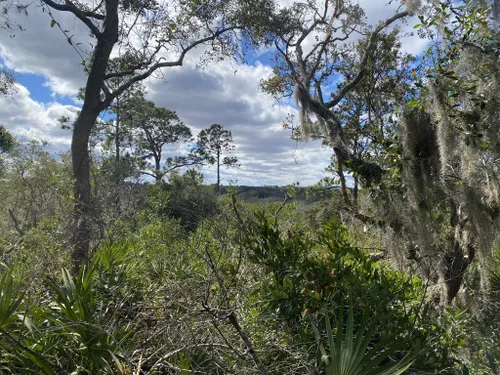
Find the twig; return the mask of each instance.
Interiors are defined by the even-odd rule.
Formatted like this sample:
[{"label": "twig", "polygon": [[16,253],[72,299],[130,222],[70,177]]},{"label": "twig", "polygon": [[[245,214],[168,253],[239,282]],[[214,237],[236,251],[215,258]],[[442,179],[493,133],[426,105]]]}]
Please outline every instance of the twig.
[{"label": "twig", "polygon": [[204,309],[215,317],[222,319],[226,319],[234,328],[246,346],[250,355],[258,368],[261,375],[270,375],[266,367],[260,359],[254,348],[251,340],[241,326],[236,315],[233,307],[231,307],[231,301],[222,277],[217,266],[214,263],[209,253],[208,248],[205,249],[206,257],[197,248],[195,250],[211,269],[215,276],[219,285],[219,289],[225,302],[225,309],[214,309],[208,305],[207,301],[202,302]]},{"label": "twig", "polygon": [[278,220],[278,216],[280,212],[284,207],[288,201],[292,199],[292,197],[287,193],[282,203],[275,213],[275,219],[276,223]]},{"label": "twig", "polygon": [[254,348],[252,343],[250,339],[240,325],[236,316],[234,312],[231,312],[228,317],[228,320],[235,329],[247,347],[249,352],[260,371],[261,375],[269,375],[267,369],[260,359],[257,353]]},{"label": "twig", "polygon": [[232,203],[233,210],[235,213],[237,220],[242,227],[242,228],[246,228],[245,227],[244,223],[236,206],[236,200],[235,195],[231,195]]}]

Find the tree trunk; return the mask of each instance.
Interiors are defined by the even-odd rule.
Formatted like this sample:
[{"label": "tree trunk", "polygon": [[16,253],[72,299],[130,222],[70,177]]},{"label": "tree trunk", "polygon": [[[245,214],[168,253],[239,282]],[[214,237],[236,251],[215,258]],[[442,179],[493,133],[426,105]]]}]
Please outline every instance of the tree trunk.
[{"label": "tree trunk", "polygon": [[120,159],[120,140],[119,135],[120,127],[120,100],[118,96],[117,100],[116,111],[115,136],[115,156],[117,164],[119,163]]},{"label": "tree trunk", "polygon": [[155,179],[157,183],[161,181],[163,176],[160,170],[161,166],[161,154],[158,154],[154,153],[155,166],[155,170],[154,175],[155,175]]},{"label": "tree trunk", "polygon": [[118,13],[118,0],[106,0],[106,18],[104,22],[105,29],[96,36],[98,40],[93,53],[91,67],[86,83],[84,100],[81,111],[74,124],[71,148],[74,180],[74,226],[72,260],[75,273],[88,260],[92,229],[91,225],[92,213],[91,197],[89,141],[90,135],[99,114],[106,106],[101,99],[101,92],[103,88],[110,55],[114,45],[118,39],[118,28],[119,24]]},{"label": "tree trunk", "polygon": [[217,154],[217,195],[220,195],[220,151],[218,151]]},{"label": "tree trunk", "polygon": [[115,157],[114,178],[114,203],[115,211],[117,216],[121,215],[120,202],[120,185],[123,179],[123,175],[122,170],[120,164],[120,145],[121,147],[120,138],[120,99],[118,96],[116,99],[116,112],[114,142],[115,140]]},{"label": "tree trunk", "polygon": [[92,213],[91,200],[90,169],[90,157],[88,148],[88,144],[91,130],[97,118],[99,112],[92,112],[88,110],[82,111],[75,122],[71,147],[74,182],[74,217],[75,227],[73,237],[73,242],[72,261],[76,272],[86,261],[89,253],[91,234],[91,211]]},{"label": "tree trunk", "polygon": [[354,178],[353,197],[353,206],[355,210],[356,212],[358,208],[358,196],[359,184],[359,180],[357,174],[352,178]]},{"label": "tree trunk", "polygon": [[336,151],[337,159],[337,171],[336,171],[340,181],[342,194],[345,202],[348,206],[351,206],[351,203],[347,189],[347,186],[345,176],[343,170],[343,164],[337,152]]}]

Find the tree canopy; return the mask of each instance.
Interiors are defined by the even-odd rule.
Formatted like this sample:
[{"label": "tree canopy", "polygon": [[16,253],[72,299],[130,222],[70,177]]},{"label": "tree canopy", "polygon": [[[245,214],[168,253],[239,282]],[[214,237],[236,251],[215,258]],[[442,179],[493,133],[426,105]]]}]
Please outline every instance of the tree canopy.
[{"label": "tree canopy", "polygon": [[224,156],[224,154],[232,152],[236,147],[232,144],[233,140],[231,131],[225,129],[219,124],[212,124],[208,129],[204,129],[198,134],[195,148],[192,152],[194,159],[199,159],[202,164],[204,162],[212,165],[216,164],[217,172],[217,183],[216,181],[217,194],[220,194],[220,166],[231,167],[238,167],[238,161],[236,157]]},{"label": "tree canopy", "polygon": [[[84,90],[82,108],[74,123],[71,150],[73,172],[75,179],[75,228],[73,256],[76,270],[87,260],[90,245],[92,202],[90,180],[90,157],[88,148],[89,138],[99,114],[111,105],[114,100],[135,84],[149,77],[160,69],[181,66],[187,55],[197,47],[205,47],[204,56],[238,56],[241,51],[240,44],[243,40],[252,44],[265,37],[269,27],[280,23],[273,0],[261,0],[258,5],[253,1],[225,1],[210,3],[195,1],[175,1],[167,3],[152,1],[141,3],[114,0],[98,1],[93,2],[42,0],[40,9],[51,17],[51,26],[58,25],[58,14],[69,13],[85,26],[94,42],[90,42],[90,54],[81,61],[88,74]],[[30,4],[18,4],[14,2],[6,2],[4,27],[11,28],[8,18],[9,11],[26,11]],[[116,46],[120,52],[118,58],[110,64],[111,53]],[[67,42],[75,48],[79,47],[68,34]]]},{"label": "tree canopy", "polygon": [[[141,173],[151,176],[157,181],[161,180],[170,166],[168,160],[162,165],[164,146],[170,144],[190,142],[192,136],[190,128],[185,125],[179,118],[176,113],[164,108],[156,107],[153,102],[145,100],[142,95],[137,95],[135,98],[122,105],[121,112],[122,127],[124,127],[128,145],[132,148],[131,152],[138,159],[146,161],[152,157],[153,163],[152,168],[145,166],[149,170],[142,170]],[[171,162],[173,157],[169,157]]]}]

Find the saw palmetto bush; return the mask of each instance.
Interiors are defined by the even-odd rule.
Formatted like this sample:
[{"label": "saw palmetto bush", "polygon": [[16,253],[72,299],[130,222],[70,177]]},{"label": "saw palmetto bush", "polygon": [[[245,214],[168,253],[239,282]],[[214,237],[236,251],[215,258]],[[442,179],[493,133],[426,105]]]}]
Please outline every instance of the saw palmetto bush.
[{"label": "saw palmetto bush", "polygon": [[336,319],[335,329],[332,329],[329,317],[328,310],[325,310],[325,317],[327,340],[327,348],[320,343],[321,358],[325,365],[325,375],[399,375],[404,373],[412,364],[418,352],[416,350],[407,354],[399,361],[391,361],[391,356],[408,346],[408,340],[396,339],[392,336],[386,336],[373,344],[378,323],[375,316],[370,319],[369,315],[365,314],[359,328],[355,331],[355,322],[353,308],[349,306],[347,325],[344,330],[344,308],[342,305]]},{"label": "saw palmetto bush", "polygon": [[126,358],[122,355],[121,344],[117,336],[127,337],[122,333],[123,327],[113,327],[106,314],[106,306],[103,306],[97,298],[94,285],[96,272],[94,266],[84,268],[77,276],[72,276],[66,268],[62,272],[62,285],[54,283],[49,283],[50,288],[54,294],[54,300],[48,318],[52,325],[52,332],[64,338],[65,345],[59,348],[60,352],[64,351],[64,358],[70,361],[65,367],[78,369],[83,373],[124,373]]},{"label": "saw palmetto bush", "polygon": [[[10,269],[4,267],[1,269],[2,275],[0,282],[0,373],[15,374],[56,374],[56,365],[46,352],[44,343],[48,343],[52,340],[47,336],[44,337],[44,333],[37,327],[33,325],[31,317],[27,317],[28,306],[25,293],[21,291],[20,285],[15,280]],[[33,309],[33,315],[45,316],[45,312],[40,309]]]},{"label": "saw palmetto bush", "polygon": [[23,294],[15,289],[13,277],[9,269],[4,265],[1,270],[2,274],[0,281],[0,372],[9,371],[9,363],[17,365],[23,362],[22,353],[23,346],[19,347],[21,353],[14,347],[17,343],[16,337],[16,333],[18,329],[18,319],[16,314],[23,299]]},{"label": "saw palmetto bush", "polygon": [[114,306],[99,293],[96,285],[105,281],[105,277],[99,276],[96,264],[83,268],[77,275],[73,275],[66,269],[62,269],[61,278],[47,281],[49,297],[34,304],[27,295],[18,291],[10,271],[5,271],[0,282],[0,363],[1,373],[24,374],[28,373],[41,374],[58,374],[62,373],[83,374],[124,374],[129,367],[122,344],[131,337],[133,322],[126,324],[114,314],[110,314],[108,309]]}]

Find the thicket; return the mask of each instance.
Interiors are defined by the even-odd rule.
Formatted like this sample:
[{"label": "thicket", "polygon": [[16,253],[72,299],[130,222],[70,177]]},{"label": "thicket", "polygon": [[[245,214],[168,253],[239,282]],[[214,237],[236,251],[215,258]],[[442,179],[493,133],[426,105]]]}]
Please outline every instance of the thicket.
[{"label": "thicket", "polygon": [[[67,158],[57,161],[42,150],[40,145],[19,146],[1,182],[0,189],[10,210],[2,211],[2,240],[0,296],[0,364],[2,373],[89,374],[256,374],[340,374],[339,363],[367,374],[395,374],[406,369],[405,373],[494,374],[499,349],[488,340],[496,323],[494,304],[480,322],[468,310],[457,307],[437,308],[429,292],[431,286],[416,273],[398,271],[380,254],[381,234],[333,214],[343,197],[336,191],[330,200],[307,204],[289,197],[280,203],[245,203],[238,199],[237,189],[230,189],[226,195],[217,197],[213,186],[203,185],[199,172],[172,176],[168,183],[150,185],[130,184],[110,194],[114,178],[102,172],[102,165],[94,164],[95,199],[102,203],[97,226],[91,260],[76,274],[72,274],[68,245],[71,229],[66,223],[72,211],[68,194],[71,182]],[[485,332],[485,320],[493,329]]]}]

